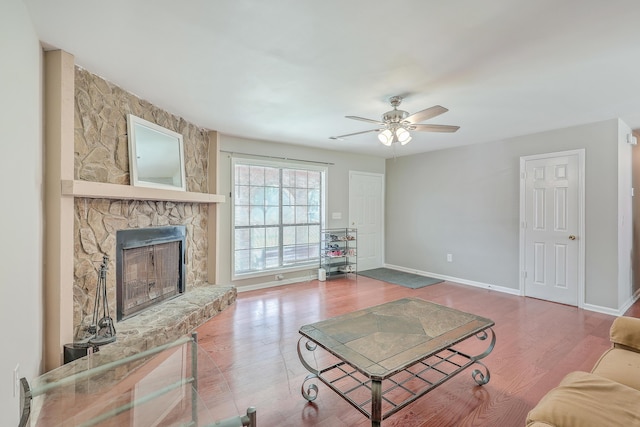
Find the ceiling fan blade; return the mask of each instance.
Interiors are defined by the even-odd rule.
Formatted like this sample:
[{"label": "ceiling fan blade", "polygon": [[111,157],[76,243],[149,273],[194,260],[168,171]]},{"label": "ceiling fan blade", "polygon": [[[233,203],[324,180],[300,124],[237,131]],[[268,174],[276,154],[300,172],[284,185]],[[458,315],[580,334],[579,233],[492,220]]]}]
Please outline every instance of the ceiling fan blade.
[{"label": "ceiling fan blade", "polygon": [[384,123],[377,120],[370,119],[356,116],[345,116],[345,117],[350,119],[363,121],[380,125],[384,125]]},{"label": "ceiling fan blade", "polygon": [[415,124],[410,127],[411,130],[419,131],[432,132],[448,132],[450,133],[455,132],[461,127],[457,126],[446,125],[428,124]]},{"label": "ceiling fan blade", "polygon": [[333,136],[329,137],[329,139],[340,140],[345,138],[348,137],[361,134],[373,132],[377,132],[381,130],[382,129],[372,129],[370,130],[362,131],[353,133],[336,136]]},{"label": "ceiling fan blade", "polygon": [[435,117],[448,111],[448,109],[439,105],[438,105],[419,111],[407,117],[408,118],[404,119],[410,123],[417,123]]}]

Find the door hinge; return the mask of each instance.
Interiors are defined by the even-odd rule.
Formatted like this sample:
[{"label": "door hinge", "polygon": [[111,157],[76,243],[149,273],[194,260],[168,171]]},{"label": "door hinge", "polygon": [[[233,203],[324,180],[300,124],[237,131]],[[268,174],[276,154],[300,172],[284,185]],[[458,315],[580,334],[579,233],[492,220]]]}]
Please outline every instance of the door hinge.
[{"label": "door hinge", "polygon": [[526,172],[522,172],[521,175],[521,179],[526,179]]},{"label": "door hinge", "polygon": [[527,273],[526,271],[522,271],[522,278],[527,278]]},{"label": "door hinge", "polygon": [[527,225],[526,221],[522,221],[521,226],[523,229],[526,229]]}]

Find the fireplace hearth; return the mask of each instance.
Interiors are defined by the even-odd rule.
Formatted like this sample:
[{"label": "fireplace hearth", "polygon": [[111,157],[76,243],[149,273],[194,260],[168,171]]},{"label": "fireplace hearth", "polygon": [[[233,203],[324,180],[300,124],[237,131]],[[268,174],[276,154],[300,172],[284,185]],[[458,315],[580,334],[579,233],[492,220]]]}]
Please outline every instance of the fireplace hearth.
[{"label": "fireplace hearth", "polygon": [[120,321],[135,315],[148,308],[179,295],[185,291],[185,256],[186,226],[167,226],[148,228],[119,230],[116,235],[116,296],[117,320]]}]

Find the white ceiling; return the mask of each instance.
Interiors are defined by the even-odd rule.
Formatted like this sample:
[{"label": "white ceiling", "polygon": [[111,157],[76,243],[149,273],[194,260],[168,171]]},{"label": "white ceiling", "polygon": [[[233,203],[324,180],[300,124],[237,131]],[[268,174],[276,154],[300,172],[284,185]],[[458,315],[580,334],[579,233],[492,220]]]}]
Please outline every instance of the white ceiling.
[{"label": "white ceiling", "polygon": [[515,136],[619,117],[634,129],[640,126],[640,1],[636,0],[328,0],[319,1],[285,0],[260,1],[236,0],[108,0],[24,0],[43,45],[62,49],[74,55],[77,64],[168,111],[198,125],[230,135],[392,157],[394,150],[379,143],[374,132],[339,141],[327,137],[375,128],[364,122],[346,119],[345,114],[377,119],[390,108],[388,98],[393,95],[405,95],[401,108],[411,113],[438,104],[451,110],[425,123],[460,125],[456,134],[416,133],[409,145],[395,148],[395,155],[400,156],[448,147],[499,140]]}]

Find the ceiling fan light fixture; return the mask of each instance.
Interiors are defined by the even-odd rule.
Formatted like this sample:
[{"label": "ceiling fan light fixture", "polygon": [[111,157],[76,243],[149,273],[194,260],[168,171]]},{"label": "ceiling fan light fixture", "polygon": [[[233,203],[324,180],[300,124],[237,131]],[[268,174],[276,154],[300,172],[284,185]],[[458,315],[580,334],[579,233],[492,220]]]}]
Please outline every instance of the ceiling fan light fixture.
[{"label": "ceiling fan light fixture", "polygon": [[440,115],[449,110],[439,105],[436,105],[411,114],[406,111],[397,109],[402,101],[402,96],[394,96],[389,100],[393,109],[384,113],[381,120],[372,119],[356,116],[344,116],[347,118],[376,124],[377,128],[331,137],[331,139],[341,139],[352,136],[368,133],[376,133],[380,142],[387,147],[393,146],[396,142],[404,146],[412,140],[412,132],[455,132],[460,128],[458,126],[431,124],[422,124],[421,122]]},{"label": "ceiling fan light fixture", "polygon": [[384,130],[378,134],[378,138],[382,144],[386,146],[390,146],[392,144],[394,135],[392,133],[389,129]]},{"label": "ceiling fan light fixture", "polygon": [[396,130],[396,136],[397,140],[402,144],[400,145],[406,145],[412,138],[410,134],[405,128],[401,127]]},{"label": "ceiling fan light fixture", "polygon": [[403,146],[410,142],[412,139],[412,138],[410,135],[407,139],[402,142],[401,141],[401,145],[403,145]]}]

